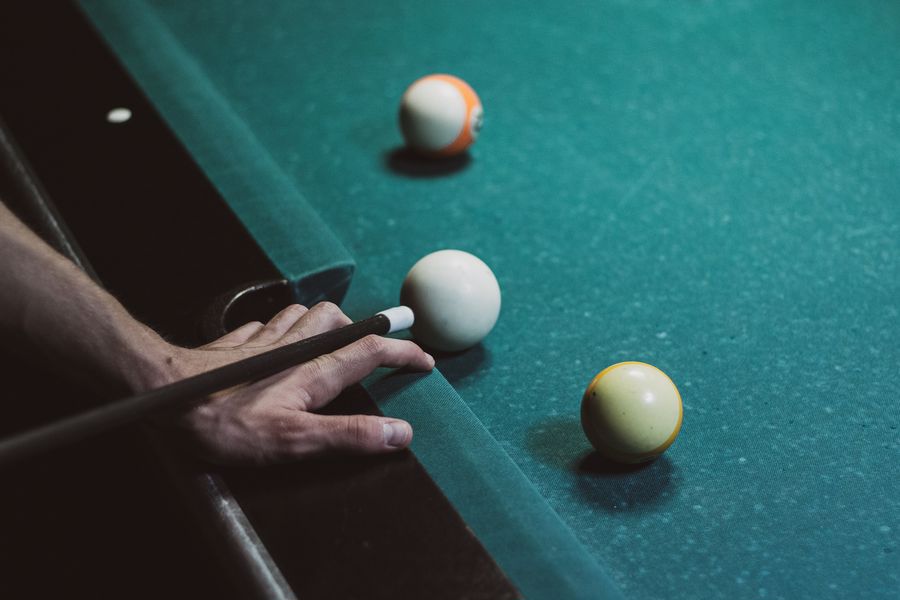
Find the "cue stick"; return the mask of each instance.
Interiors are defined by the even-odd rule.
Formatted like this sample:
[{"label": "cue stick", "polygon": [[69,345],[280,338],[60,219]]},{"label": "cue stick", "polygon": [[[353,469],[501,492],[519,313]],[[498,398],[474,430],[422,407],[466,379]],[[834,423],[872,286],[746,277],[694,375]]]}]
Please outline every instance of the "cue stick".
[{"label": "cue stick", "polygon": [[122,426],[225,389],[273,375],[286,369],[335,351],[370,334],[383,335],[410,328],[414,319],[412,310],[404,306],[398,306],[378,313],[366,319],[184,379],[85,412],[8,438],[0,442],[0,467],[6,466],[21,459],[82,440],[88,437]]}]

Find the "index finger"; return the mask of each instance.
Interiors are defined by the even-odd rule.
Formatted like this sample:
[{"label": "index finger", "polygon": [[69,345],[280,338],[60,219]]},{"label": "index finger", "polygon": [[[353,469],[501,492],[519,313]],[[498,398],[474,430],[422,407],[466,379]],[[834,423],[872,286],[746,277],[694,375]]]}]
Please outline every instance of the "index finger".
[{"label": "index finger", "polygon": [[309,403],[308,410],[313,410],[326,404],[348,386],[358,382],[379,367],[408,368],[424,371],[431,370],[434,366],[434,359],[413,342],[409,341],[370,335],[334,352],[317,358],[300,366],[290,376],[290,384],[296,384],[304,389],[309,395]]}]

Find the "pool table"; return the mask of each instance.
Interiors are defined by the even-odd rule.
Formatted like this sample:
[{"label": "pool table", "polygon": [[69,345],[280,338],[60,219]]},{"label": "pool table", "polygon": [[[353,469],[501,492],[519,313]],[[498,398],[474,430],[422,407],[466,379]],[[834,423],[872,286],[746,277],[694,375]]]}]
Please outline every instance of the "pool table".
[{"label": "pool table", "polygon": [[[492,266],[504,293],[500,321],[482,345],[439,358],[431,375],[377,372],[349,400],[410,421],[416,432],[407,468],[418,481],[406,497],[448,528],[460,551],[436,559],[358,550],[379,538],[339,544],[350,532],[327,507],[356,485],[329,481],[330,471],[375,490],[386,488],[383,462],[347,458],[305,470],[211,471],[228,484],[256,553],[257,591],[266,597],[363,597],[339,566],[348,555],[362,556],[370,573],[431,573],[437,563],[463,574],[464,557],[486,555],[455,597],[594,598],[896,598],[900,592],[900,396],[900,4],[889,1],[758,1],[434,2],[87,0],[19,11],[22,53],[14,78],[21,97],[0,100],[2,114],[100,276],[136,314],[180,340],[209,337],[291,301],[335,300],[356,319],[396,303],[403,274],[422,255],[441,248],[467,249]],[[684,427],[671,449],[649,465],[618,467],[594,454],[578,423],[582,391],[598,371],[625,359],[653,363],[671,376],[684,397]],[[458,74],[478,91],[486,112],[480,140],[464,155],[438,162],[419,158],[404,149],[397,126],[398,99],[409,82],[432,71]],[[290,511],[294,505],[334,526],[329,560],[303,571],[304,522]],[[353,519],[409,532],[403,518],[365,502]],[[387,574],[370,597],[415,597],[419,589]],[[129,121],[107,121],[114,108],[130,108]],[[110,201],[91,209],[100,186]],[[51,145],[67,127],[70,146]],[[157,202],[146,190],[169,190]]]}]

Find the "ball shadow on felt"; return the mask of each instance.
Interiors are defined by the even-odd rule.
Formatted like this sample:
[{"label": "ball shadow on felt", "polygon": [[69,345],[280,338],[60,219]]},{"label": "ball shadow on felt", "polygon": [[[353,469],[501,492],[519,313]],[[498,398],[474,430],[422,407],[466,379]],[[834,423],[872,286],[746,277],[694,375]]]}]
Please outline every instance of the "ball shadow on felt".
[{"label": "ball shadow on felt", "polygon": [[475,374],[490,367],[492,361],[490,352],[480,343],[471,348],[457,352],[442,352],[426,348],[436,359],[437,367],[449,382],[455,386],[464,385],[466,379]]},{"label": "ball shadow on felt", "polygon": [[403,145],[388,151],[384,154],[384,163],[388,170],[397,174],[412,178],[435,178],[450,175],[459,172],[468,167],[472,160],[471,155],[467,152],[447,157],[428,157],[418,154]]},{"label": "ball shadow on felt", "polygon": [[674,498],[677,487],[677,473],[673,463],[664,455],[651,462],[632,465],[622,465],[604,458],[592,449],[581,428],[580,419],[573,417],[555,417],[547,419],[532,427],[527,434],[527,449],[542,462],[558,469],[576,474],[576,489],[580,497],[594,505],[610,511],[640,512],[654,510]]}]

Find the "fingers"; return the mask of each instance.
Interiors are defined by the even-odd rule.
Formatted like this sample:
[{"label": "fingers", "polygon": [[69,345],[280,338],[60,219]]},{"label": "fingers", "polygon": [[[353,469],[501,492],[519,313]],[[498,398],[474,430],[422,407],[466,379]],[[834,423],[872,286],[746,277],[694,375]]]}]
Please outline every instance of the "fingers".
[{"label": "fingers", "polygon": [[254,321],[245,324],[208,344],[205,345],[204,348],[231,348],[243,344],[261,329],[265,326],[260,321]]},{"label": "fingers", "polygon": [[285,333],[282,342],[289,343],[306,338],[350,324],[352,320],[344,314],[338,306],[330,302],[321,302],[311,308]]},{"label": "fingers", "polygon": [[429,372],[434,366],[434,359],[413,342],[409,341],[370,335],[333,353],[318,358],[302,365],[290,374],[288,385],[294,384],[307,392],[309,400],[308,410],[314,410],[326,404],[348,386],[361,380],[379,367],[408,368]]},{"label": "fingers", "polygon": [[372,454],[393,452],[407,447],[412,440],[413,432],[409,423],[396,419],[365,415],[334,416],[316,415],[309,415],[308,423],[314,433],[309,438],[313,445],[302,450],[317,453],[343,453]]},{"label": "fingers", "polygon": [[270,345],[280,340],[308,311],[307,307],[297,304],[292,304],[282,310],[269,320],[265,326],[258,329],[255,334],[246,340],[246,344],[254,346]]},{"label": "fingers", "polygon": [[[194,411],[190,427],[208,458],[218,462],[239,463],[281,462],[329,452],[378,453],[391,452],[407,447],[412,439],[412,428],[406,421],[369,415],[337,416],[318,415],[308,412],[326,404],[346,387],[358,381],[379,367],[409,368],[428,371],[434,367],[434,359],[412,342],[375,336],[368,336],[335,352],[262,380],[224,392]],[[350,323],[350,319],[333,303],[320,303],[307,311],[297,305],[284,309],[267,324],[250,323],[214,342],[231,350],[205,353],[211,355],[222,354],[229,358],[242,353],[252,355],[262,348],[280,345],[328,331]]]},{"label": "fingers", "polygon": [[203,347],[214,349],[234,348],[244,345],[250,349],[278,344],[283,345],[322,333],[352,323],[351,319],[345,315],[337,305],[329,302],[322,302],[310,309],[298,304],[293,304],[280,311],[264,325],[257,321],[248,323]]},{"label": "fingers", "polygon": [[378,454],[399,451],[409,446],[413,437],[412,427],[405,421],[387,417],[364,415],[327,416],[274,407],[231,406],[228,402],[214,407],[200,407],[185,416],[181,424],[188,435],[186,439],[202,457],[214,463],[238,465],[285,463],[314,456],[343,453],[358,454]]},{"label": "fingers", "polygon": [[245,344],[252,346],[268,345],[277,341],[296,324],[299,319],[307,312],[307,308],[298,304],[292,304],[283,309],[273,317],[264,325],[258,321],[252,321],[230,332],[216,340],[204,346],[206,348],[233,348]]}]

